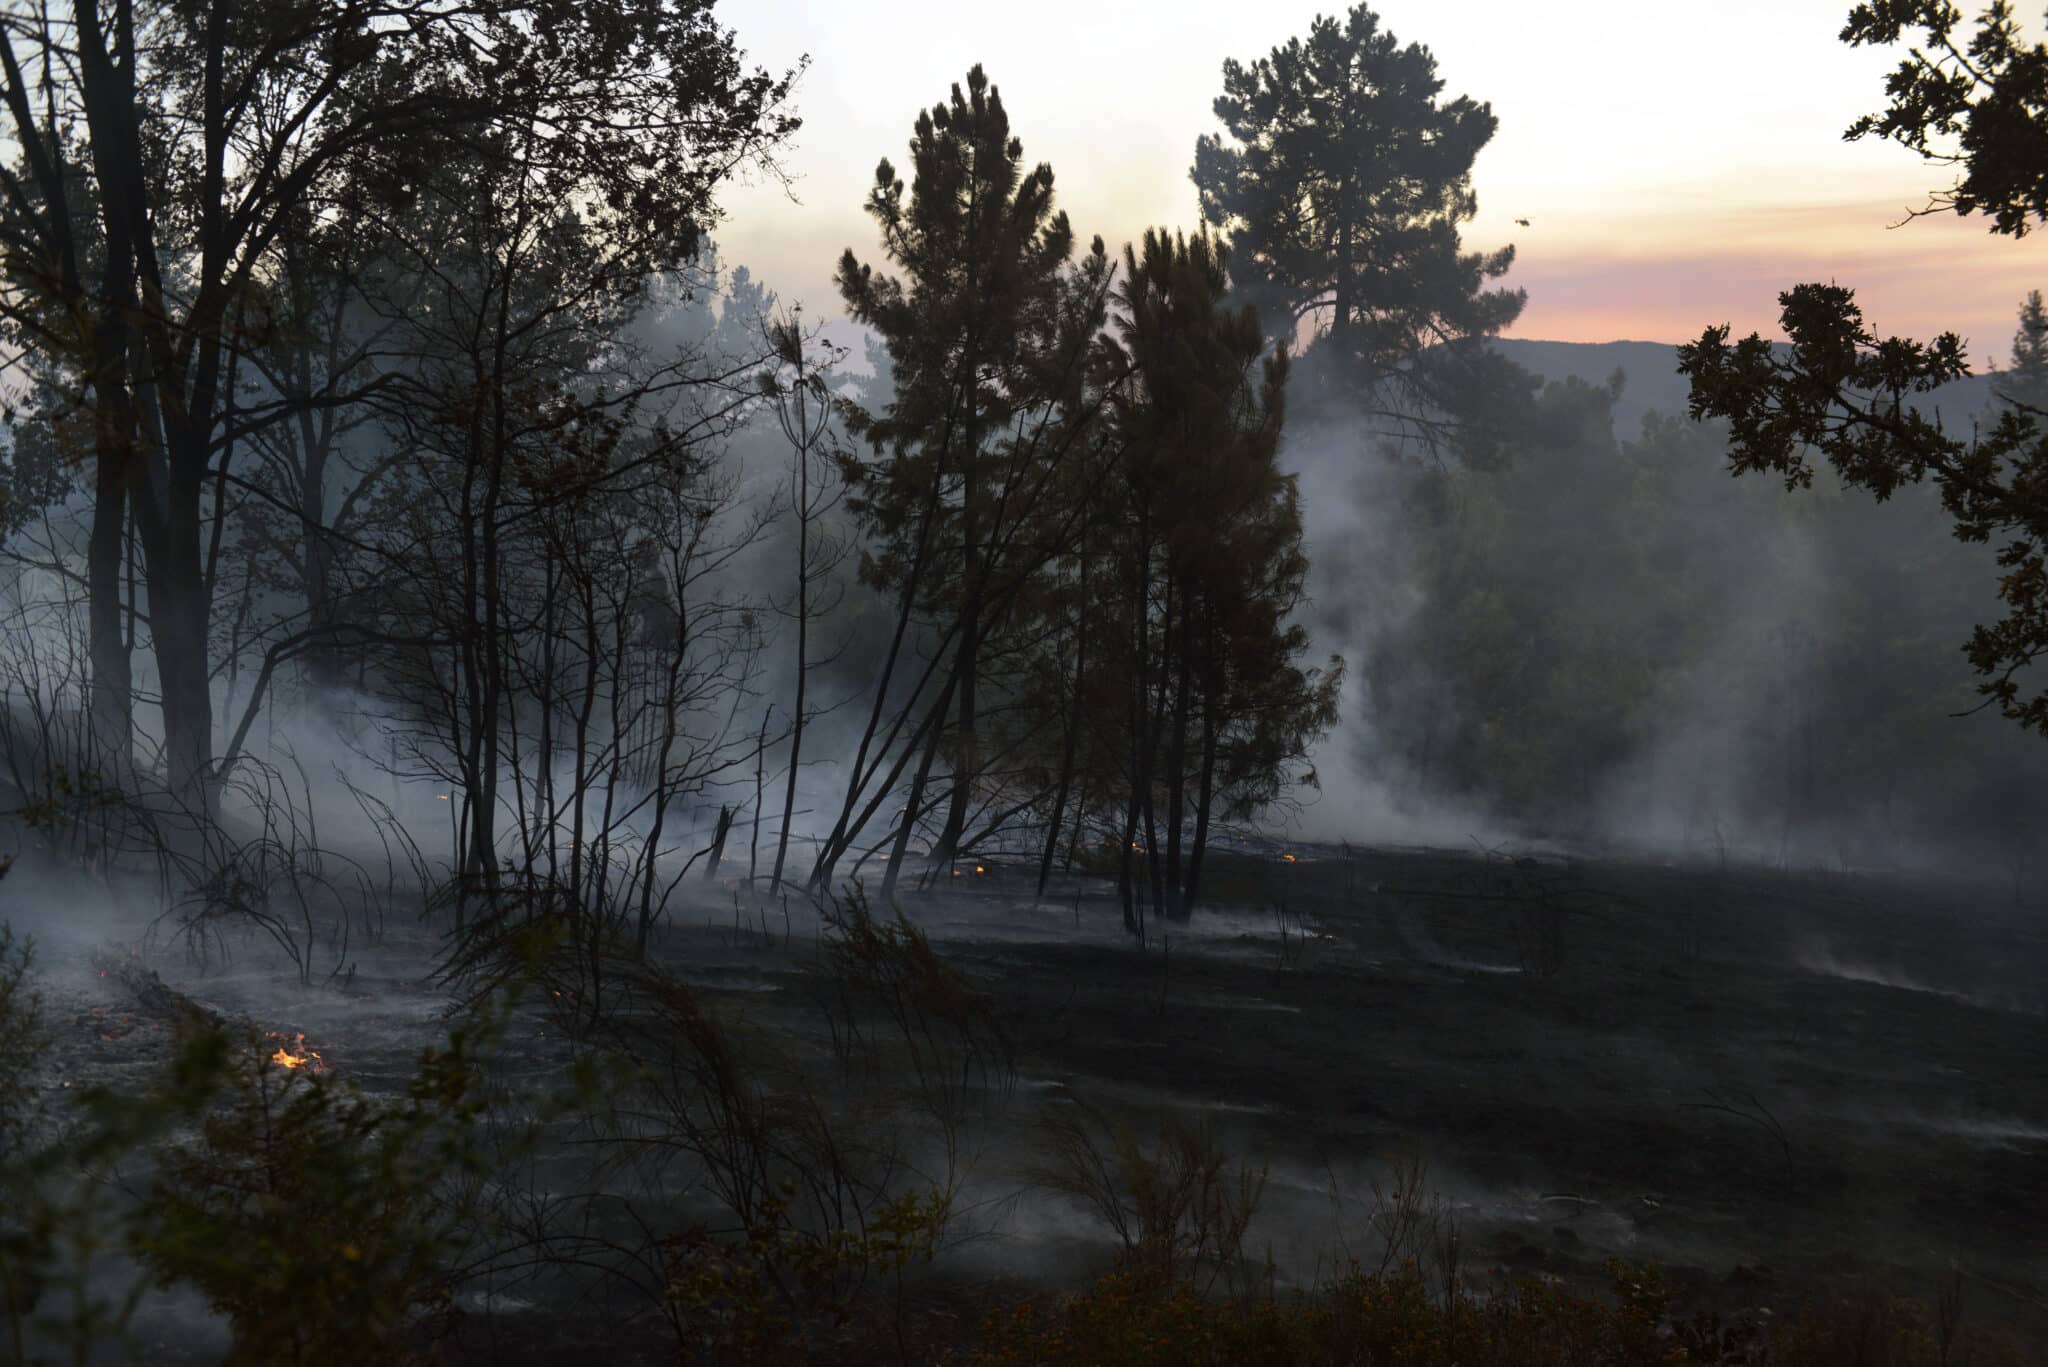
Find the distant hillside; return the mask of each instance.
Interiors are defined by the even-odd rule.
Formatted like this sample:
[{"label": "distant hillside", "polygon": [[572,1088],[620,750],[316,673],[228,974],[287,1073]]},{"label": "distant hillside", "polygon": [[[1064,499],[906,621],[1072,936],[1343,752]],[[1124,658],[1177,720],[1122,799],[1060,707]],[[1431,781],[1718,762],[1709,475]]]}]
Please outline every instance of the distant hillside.
[{"label": "distant hillside", "polygon": [[[1677,371],[1676,346],[1642,342],[1576,343],[1503,338],[1494,343],[1497,351],[1549,382],[1575,377],[1589,383],[1603,384],[1619,369],[1626,379],[1615,411],[1617,436],[1633,437],[1648,411],[1681,417],[1686,410],[1687,382]],[[1946,424],[1967,423],[1991,402],[1993,377],[1979,374],[1946,386],[1931,396]]]}]

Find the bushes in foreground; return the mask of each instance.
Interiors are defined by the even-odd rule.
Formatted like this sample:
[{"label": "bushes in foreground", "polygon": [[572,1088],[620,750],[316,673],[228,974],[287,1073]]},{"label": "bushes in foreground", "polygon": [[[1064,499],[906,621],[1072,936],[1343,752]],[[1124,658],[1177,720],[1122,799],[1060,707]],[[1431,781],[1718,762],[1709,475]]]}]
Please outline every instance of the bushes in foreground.
[{"label": "bushes in foreground", "polygon": [[2024,1354],[1986,1332],[1962,1329],[1947,1302],[1931,1313],[1917,1302],[1879,1299],[1814,1302],[1775,1327],[1726,1322],[1712,1314],[1676,1317],[1658,1269],[1610,1263],[1614,1299],[1581,1294],[1547,1278],[1497,1284],[1486,1295],[1435,1296],[1413,1263],[1389,1274],[1353,1268],[1311,1292],[1211,1299],[1184,1284],[1163,1285],[1139,1272],[1115,1272],[1080,1294],[1029,1299],[989,1314],[966,1361],[972,1367],[1119,1365],[1125,1367],[1638,1367],[1740,1364],[1779,1367],[2019,1367]]}]

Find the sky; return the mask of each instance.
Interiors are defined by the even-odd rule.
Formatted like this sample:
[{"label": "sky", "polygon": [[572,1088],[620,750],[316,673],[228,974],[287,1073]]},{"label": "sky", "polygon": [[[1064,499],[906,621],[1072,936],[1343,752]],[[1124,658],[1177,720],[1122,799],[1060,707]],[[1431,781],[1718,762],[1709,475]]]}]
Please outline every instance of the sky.
[{"label": "sky", "polygon": [[[1468,249],[1518,248],[1511,283],[1528,290],[1528,307],[1510,335],[1566,341],[1685,341],[1711,323],[1774,333],[1777,292],[1806,279],[1854,286],[1872,327],[1885,334],[1962,333],[1977,364],[2006,359],[2019,298],[2043,284],[2039,240],[1992,237],[1979,219],[1905,218],[1952,175],[1891,144],[1842,141],[1847,124],[1880,106],[1895,52],[1850,49],[1837,40],[1849,0],[1380,0],[1383,25],[1435,52],[1445,92],[1491,102],[1501,127],[1474,167],[1481,214],[1464,229]],[[840,314],[830,274],[843,248],[879,262],[874,233],[860,206],[881,156],[902,164],[912,122],[979,61],[1001,92],[1028,159],[1052,164],[1058,197],[1083,241],[1099,232],[1114,251],[1150,226],[1196,227],[1199,208],[1187,173],[1197,136],[1219,129],[1211,109],[1226,56],[1250,62],[1339,6],[1283,0],[1251,4],[1052,0],[1017,7],[938,0],[728,0],[719,10],[756,61],[778,71],[810,58],[795,100],[805,126],[783,160],[788,188],[761,177],[726,194],[720,252],[820,320]]]}]

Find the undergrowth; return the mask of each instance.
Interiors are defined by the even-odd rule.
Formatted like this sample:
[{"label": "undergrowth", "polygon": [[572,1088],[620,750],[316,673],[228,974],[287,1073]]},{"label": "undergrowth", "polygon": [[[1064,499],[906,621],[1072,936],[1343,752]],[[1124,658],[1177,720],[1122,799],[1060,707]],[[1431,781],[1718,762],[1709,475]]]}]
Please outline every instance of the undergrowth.
[{"label": "undergrowth", "polygon": [[1079,1294],[1030,1298],[995,1310],[984,1318],[965,1367],[1082,1367],[1089,1364],[1167,1367],[1932,1367],[2017,1367],[2031,1359],[2000,1336],[1947,1324],[1917,1301],[1878,1298],[1811,1302],[1776,1327],[1675,1312],[1657,1267],[1609,1263],[1613,1294],[1607,1298],[1575,1291],[1552,1279],[1497,1280],[1482,1292],[1435,1294],[1413,1262],[1386,1274],[1357,1266],[1309,1291],[1219,1298],[1202,1295],[1190,1282],[1165,1283],[1141,1269],[1118,1270]]}]

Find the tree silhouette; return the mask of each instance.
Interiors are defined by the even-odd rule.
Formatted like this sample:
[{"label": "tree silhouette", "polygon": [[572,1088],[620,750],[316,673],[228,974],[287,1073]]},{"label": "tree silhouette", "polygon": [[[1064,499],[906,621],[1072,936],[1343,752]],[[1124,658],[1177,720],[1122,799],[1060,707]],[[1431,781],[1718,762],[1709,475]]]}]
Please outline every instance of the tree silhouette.
[{"label": "tree silhouette", "polygon": [[1192,172],[1206,220],[1228,236],[1235,282],[1258,304],[1271,332],[1290,343],[1310,332],[1334,355],[1334,373],[1350,387],[1377,396],[1380,406],[1416,412],[1432,399],[1420,359],[1433,346],[1494,334],[1514,321],[1525,302],[1522,291],[1487,287],[1513,264],[1512,246],[1484,254],[1463,251],[1459,230],[1478,210],[1470,178],[1474,160],[1498,126],[1490,107],[1465,96],[1445,101],[1434,55],[1419,43],[1402,46],[1368,6],[1359,3],[1344,18],[1318,17],[1305,40],[1295,38],[1248,65],[1229,59],[1223,66],[1224,91],[1213,104],[1227,135],[1199,139]]},{"label": "tree silhouette", "polygon": [[1049,505],[1065,487],[1053,476],[1086,434],[1083,387],[1091,339],[1101,322],[1109,268],[1101,240],[1075,265],[1073,229],[1053,204],[1053,173],[1042,163],[1028,169],[998,92],[977,65],[945,102],[919,115],[911,142],[912,178],[908,187],[887,159],[880,162],[866,208],[881,230],[884,252],[903,275],[884,276],[846,251],[837,278],[851,317],[877,330],[888,346],[895,391],[881,412],[850,411],[849,425],[881,458],[849,467],[853,508],[870,536],[863,569],[871,583],[900,594],[904,622],[919,611],[943,633],[951,661],[934,683],[940,699],[920,731],[923,749],[885,879],[884,896],[892,892],[937,757],[944,749],[953,770],[935,860],[948,860],[961,841],[982,762],[980,684],[1022,583],[1068,540],[1060,525],[1073,509]]},{"label": "tree silhouette", "polygon": [[2009,402],[2029,409],[2048,411],[2048,309],[2039,290],[2030,292],[2022,304],[2012,346],[2010,364],[1997,388],[2001,396]]},{"label": "tree silhouette", "polygon": [[[1712,327],[1681,351],[1681,370],[1689,376],[1691,415],[1729,420],[1733,472],[1771,471],[1793,488],[1811,485],[1816,451],[1849,484],[1884,500],[1908,484],[1933,481],[1960,540],[1997,544],[2003,618],[1975,629],[1966,649],[1987,700],[2027,728],[2048,729],[2048,688],[2022,687],[2026,669],[2048,651],[2048,444],[2037,408],[2008,406],[1985,433],[1959,437],[1913,405],[1912,398],[1969,373],[1963,340],[1949,332],[1926,344],[1869,331],[1851,288],[1804,283],[1780,295],[1781,323],[1791,346],[1782,352],[1755,333],[1731,345],[1729,326]],[[1852,46],[1894,44],[1917,26],[1922,39],[1888,79],[1888,107],[1851,125],[1846,138],[1883,137],[1913,149],[1930,161],[1963,168],[1955,186],[1932,196],[1928,210],[1989,215],[1993,233],[2019,238],[2048,217],[2048,45],[2023,43],[2008,3],[1991,4],[1966,42],[1957,35],[1961,14],[1946,0],[1874,0],[1853,9],[1840,37]]]}]

